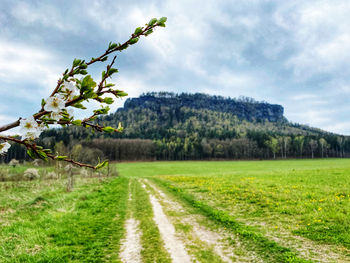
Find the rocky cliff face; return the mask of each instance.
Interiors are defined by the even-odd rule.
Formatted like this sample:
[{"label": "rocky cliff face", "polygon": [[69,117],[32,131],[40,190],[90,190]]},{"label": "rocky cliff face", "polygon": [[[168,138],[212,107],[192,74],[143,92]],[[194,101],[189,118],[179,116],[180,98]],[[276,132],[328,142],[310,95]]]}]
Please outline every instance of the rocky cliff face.
[{"label": "rocky cliff face", "polygon": [[138,98],[127,99],[125,103],[124,108],[119,110],[126,110],[136,108],[148,108],[154,111],[161,111],[162,107],[169,107],[178,110],[183,107],[186,107],[200,110],[201,109],[206,109],[214,111],[225,112],[235,115],[241,120],[254,121],[262,121],[267,120],[271,122],[279,122],[287,120],[283,117],[284,110],[281,105],[271,104],[264,102],[257,102],[250,98],[236,99],[226,98],[219,96],[212,96],[204,94],[184,94],[186,93],[179,94],[167,93],[163,92],[161,93],[149,93],[142,95]]}]

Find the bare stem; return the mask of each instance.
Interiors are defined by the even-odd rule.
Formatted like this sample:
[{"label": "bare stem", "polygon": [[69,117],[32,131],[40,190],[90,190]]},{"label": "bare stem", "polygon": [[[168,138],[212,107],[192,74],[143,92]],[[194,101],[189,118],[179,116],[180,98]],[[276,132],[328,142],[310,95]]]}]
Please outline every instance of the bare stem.
[{"label": "bare stem", "polygon": [[111,63],[108,65],[107,66],[106,74],[104,76],[98,86],[97,93],[99,95],[103,88],[103,84],[105,81],[109,76],[108,72],[109,70],[113,65],[115,61],[117,56],[114,56],[114,57]]}]

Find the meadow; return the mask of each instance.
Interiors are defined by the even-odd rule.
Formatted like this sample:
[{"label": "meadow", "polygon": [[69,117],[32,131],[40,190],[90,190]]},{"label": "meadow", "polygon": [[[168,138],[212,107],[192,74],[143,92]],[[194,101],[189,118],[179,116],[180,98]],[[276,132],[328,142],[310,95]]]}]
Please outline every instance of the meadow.
[{"label": "meadow", "polygon": [[[178,262],[172,253],[172,246],[185,247],[184,263],[187,256],[191,261],[208,262],[350,262],[350,161],[346,159],[320,159],[316,160],[238,161],[139,162],[114,164],[120,176],[77,176],[74,189],[70,193],[65,190],[66,178],[0,182],[0,262],[128,262],[128,239],[132,240],[132,248],[139,259],[134,262]],[[174,227],[174,233],[165,237],[161,226],[164,222]],[[167,220],[159,221],[155,211]],[[128,223],[130,219],[135,230],[131,231]],[[174,243],[167,243],[172,237]],[[50,167],[41,169],[54,169]]]}]

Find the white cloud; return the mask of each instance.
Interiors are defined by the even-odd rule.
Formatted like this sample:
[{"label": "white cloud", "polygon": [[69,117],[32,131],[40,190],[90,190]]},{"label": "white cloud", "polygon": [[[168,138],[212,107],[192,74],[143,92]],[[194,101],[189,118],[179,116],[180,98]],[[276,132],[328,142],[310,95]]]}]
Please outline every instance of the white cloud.
[{"label": "white cloud", "polygon": [[293,69],[296,77],[302,80],[310,78],[315,74],[330,73],[334,71],[343,70],[350,67],[350,38],[348,33],[348,29],[350,25],[350,2],[339,0],[337,1],[289,2],[282,5],[276,12],[274,17],[276,24],[286,30],[290,35],[290,40],[294,45],[296,52],[286,63],[286,66]]},{"label": "white cloud", "polygon": [[[26,45],[7,42],[0,42],[0,80],[1,78],[0,87],[3,92],[10,92],[15,95],[27,98],[31,98],[38,95],[42,96],[48,94],[49,90],[54,88],[62,68],[59,70],[54,56],[47,52],[35,47],[30,47]],[[36,83],[38,86],[34,94],[32,89],[31,91],[22,86],[26,83]]]},{"label": "white cloud", "polygon": [[0,115],[0,125],[4,125],[8,123],[16,121],[18,118],[11,117],[6,115]]},{"label": "white cloud", "polygon": [[335,127],[330,124],[334,124],[334,115],[337,111],[328,110],[327,108],[322,110],[311,106],[306,103],[296,103],[293,105],[288,105],[285,108],[285,115],[287,119],[293,121],[291,122],[296,122],[323,129],[328,131],[335,132],[339,132],[341,131],[333,128]]},{"label": "white cloud", "polygon": [[40,23],[42,25],[46,27],[54,27],[60,30],[75,30],[71,22],[64,17],[62,13],[63,9],[58,9],[49,3],[41,3],[37,5],[30,4],[26,2],[22,1],[17,1],[12,6],[11,14],[17,19],[17,21],[22,23],[26,25],[31,24],[36,24]]},{"label": "white cloud", "polygon": [[330,121],[322,127],[324,130],[329,131],[340,134],[350,135],[350,122],[348,121],[337,121],[335,124],[334,120],[332,120]]}]

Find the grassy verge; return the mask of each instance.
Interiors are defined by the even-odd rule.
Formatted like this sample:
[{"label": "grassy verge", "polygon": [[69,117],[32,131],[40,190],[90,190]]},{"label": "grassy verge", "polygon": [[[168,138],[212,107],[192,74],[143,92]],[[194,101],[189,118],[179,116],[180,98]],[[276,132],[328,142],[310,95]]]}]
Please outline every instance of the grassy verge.
[{"label": "grassy verge", "polygon": [[131,186],[132,196],[132,204],[133,214],[136,219],[140,221],[140,229],[142,233],[141,238],[141,244],[143,248],[141,254],[143,261],[147,263],[150,262],[164,263],[171,262],[170,256],[164,248],[164,244],[162,240],[158,229],[153,219],[153,213],[151,204],[149,200],[149,196],[143,187],[136,180],[132,180]]},{"label": "grassy verge", "polygon": [[128,178],[115,178],[102,181],[93,177],[93,179],[77,179],[75,191],[68,193],[64,192],[64,181],[56,180],[41,182],[28,182],[17,184],[3,183],[0,188],[4,194],[0,199],[0,209],[1,213],[0,222],[0,262],[99,262],[110,259],[105,256],[119,250],[119,241],[124,232],[123,228],[126,210]]},{"label": "grassy verge", "polygon": [[247,226],[238,222],[226,212],[216,209],[208,205],[201,201],[197,201],[193,196],[185,192],[181,189],[174,186],[162,180],[152,178],[155,182],[165,187],[172,192],[194,207],[199,209],[203,214],[216,222],[233,231],[253,249],[260,255],[269,262],[311,262],[304,259],[300,258],[293,252],[288,248],[281,246],[277,243],[265,237],[260,233],[256,231],[253,227]]}]

